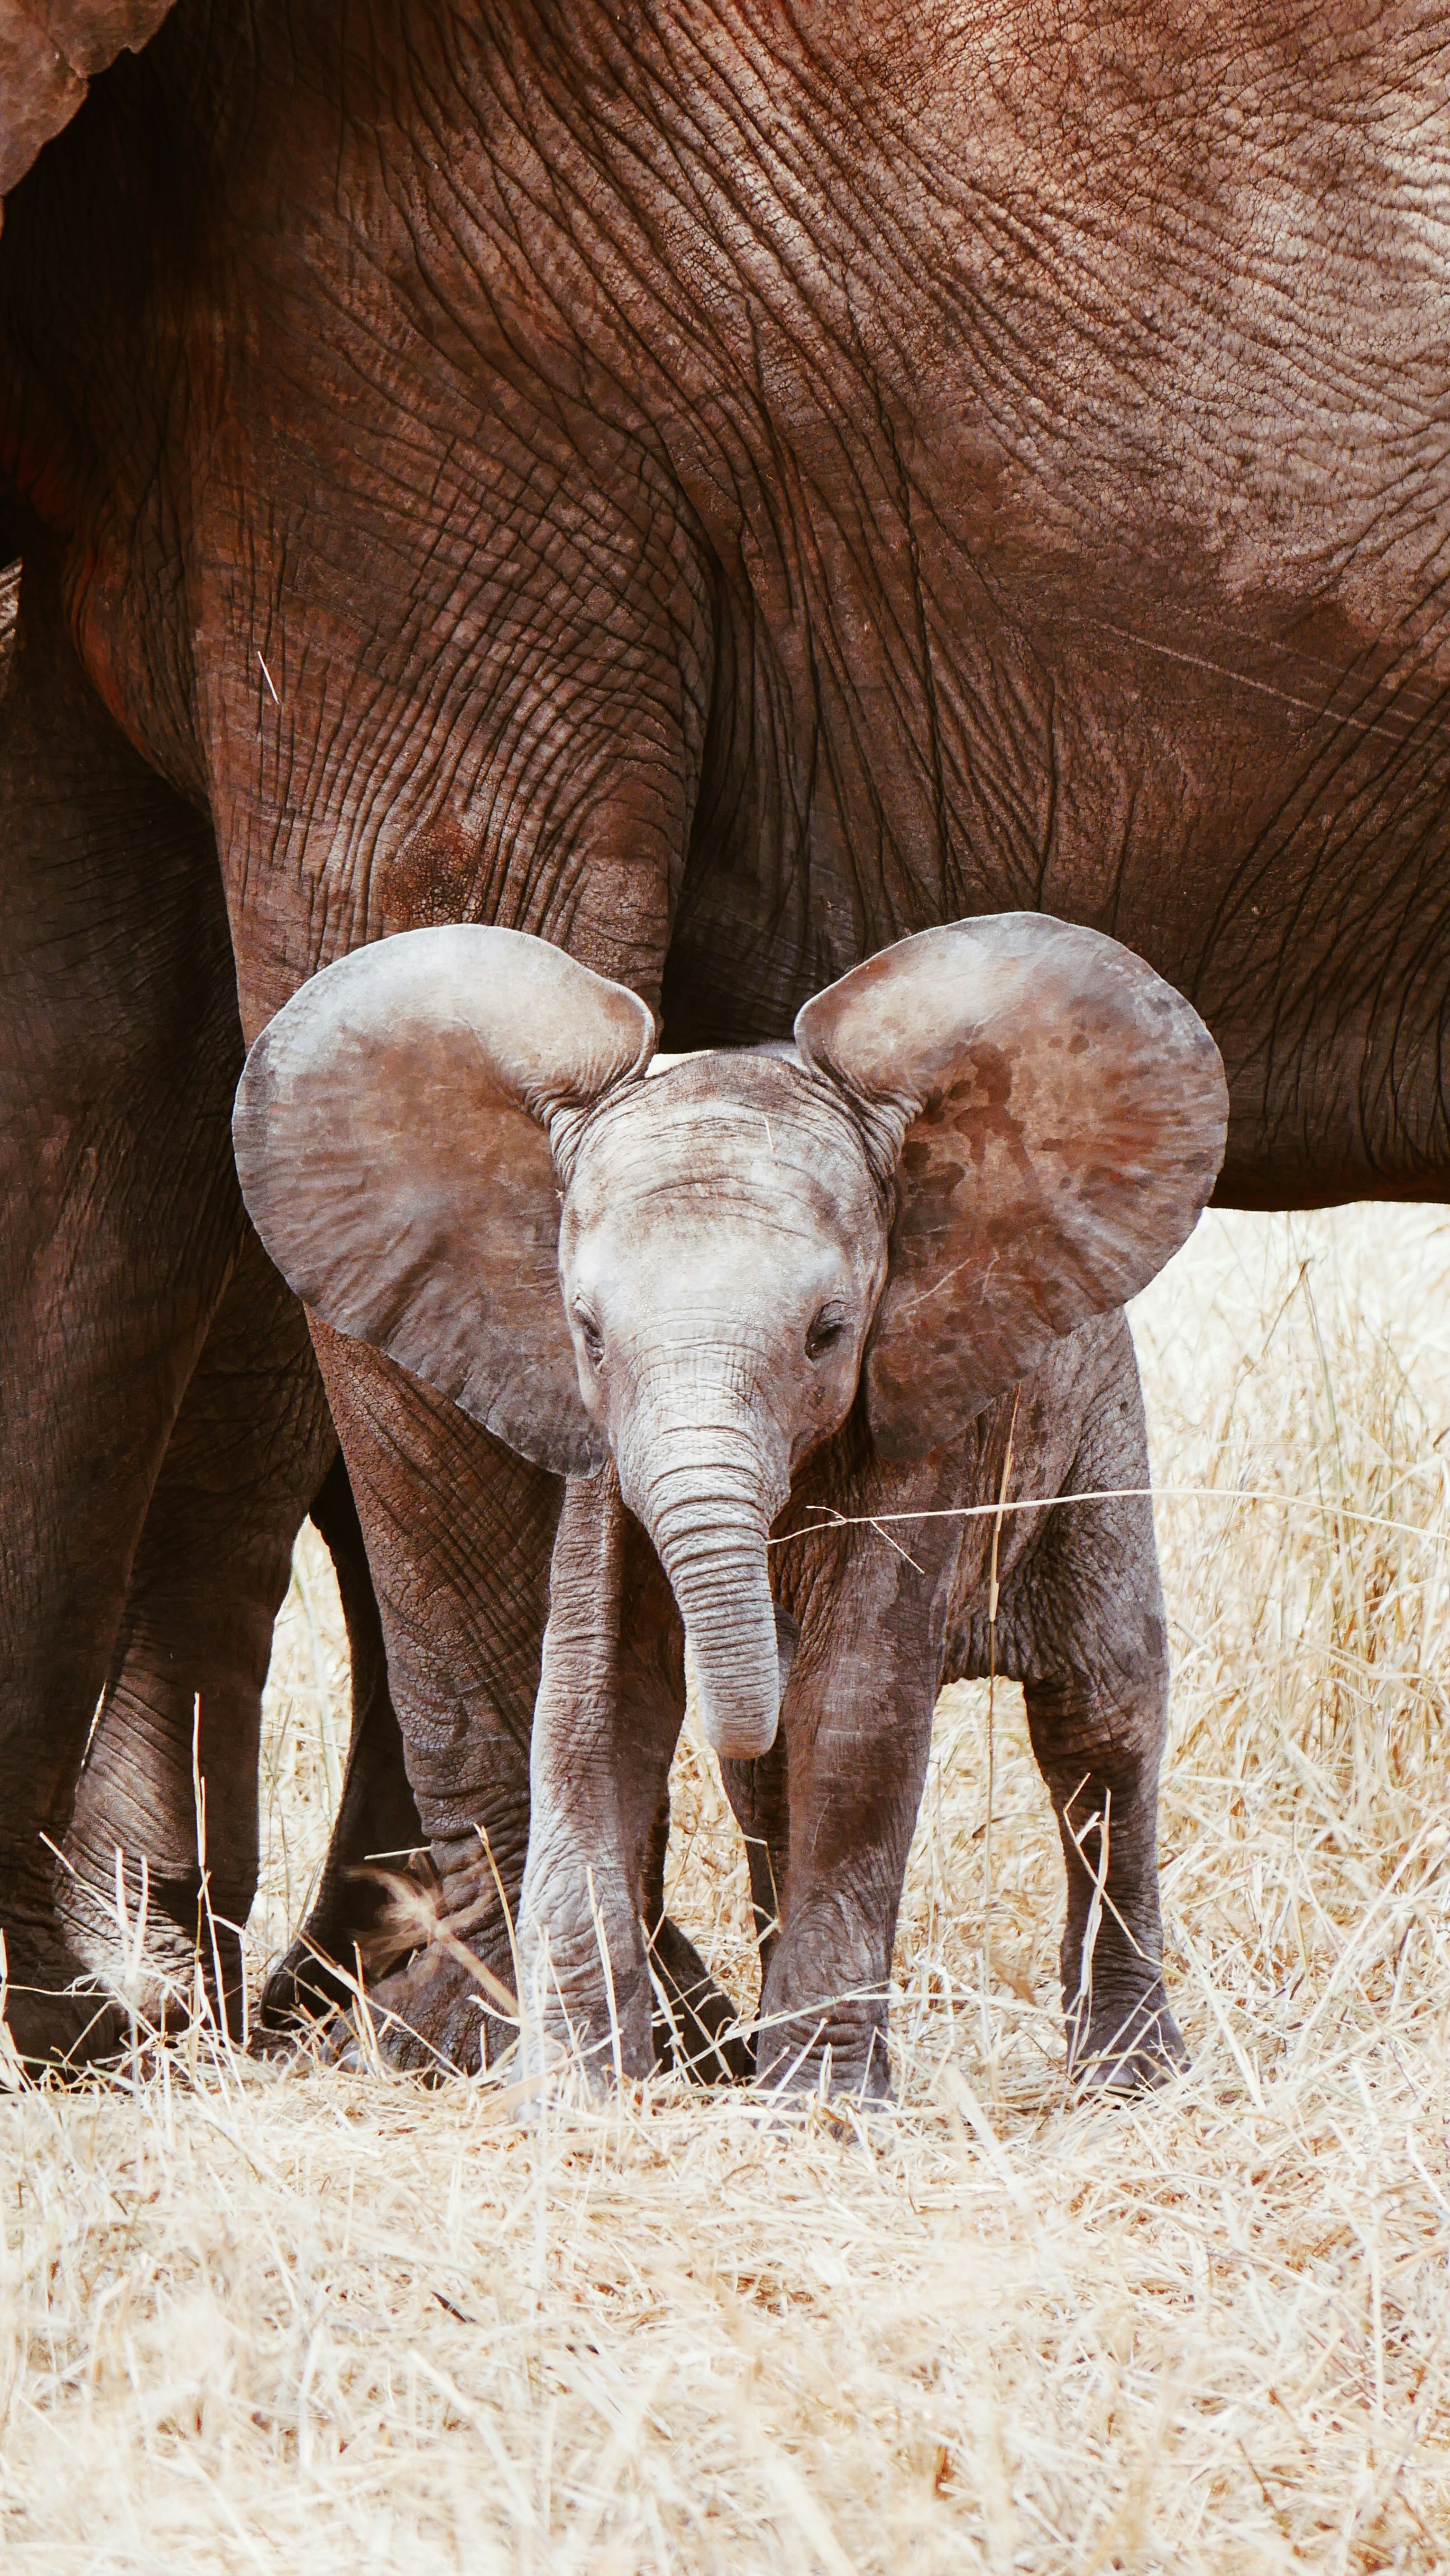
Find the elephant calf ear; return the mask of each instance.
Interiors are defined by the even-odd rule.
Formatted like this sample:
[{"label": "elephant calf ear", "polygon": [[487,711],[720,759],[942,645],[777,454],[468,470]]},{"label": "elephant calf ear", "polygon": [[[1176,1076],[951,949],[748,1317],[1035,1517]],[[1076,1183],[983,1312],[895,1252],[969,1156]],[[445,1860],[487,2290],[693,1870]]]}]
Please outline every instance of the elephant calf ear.
[{"label": "elephant calf ear", "polygon": [[558,1278],[559,1197],[545,1121],[556,1109],[585,1106],[648,1061],[656,1030],[645,1003],[537,938],[505,929],[464,925],[408,932],[349,954],[300,988],[252,1046],[237,1097],[233,1128],[242,1193],[262,1241],[290,1286],[333,1327],[389,1353],[522,1455],[564,1473],[600,1464],[606,1446],[584,1409]]},{"label": "elephant calf ear", "polygon": [[1192,1231],[1223,1160],[1228,1101],[1221,1059],[1207,1029],[1187,1001],[1132,952],[1098,932],[1031,913],[976,918],[923,933],[878,955],[804,1006],[795,1026],[802,1057],[862,1102],[904,1122],[889,1270],[866,1363],[867,1406],[877,1447],[889,1458],[917,1454],[940,1445],[1037,1364],[1053,1340],[1141,1290]]}]

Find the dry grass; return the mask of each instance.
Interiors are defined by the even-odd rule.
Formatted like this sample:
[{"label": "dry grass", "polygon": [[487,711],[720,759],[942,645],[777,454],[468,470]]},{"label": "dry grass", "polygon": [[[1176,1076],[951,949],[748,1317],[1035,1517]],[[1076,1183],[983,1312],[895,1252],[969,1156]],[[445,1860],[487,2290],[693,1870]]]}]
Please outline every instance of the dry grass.
[{"label": "dry grass", "polygon": [[[1447,2051],[1450,1972],[1444,1763],[1450,1223],[1429,1212],[1351,1211],[1329,1219],[1212,1221],[1138,1314],[1162,1484],[1160,1518],[1177,1662],[1175,1738],[1164,1811],[1171,1978],[1196,2065],[1167,2096],[1127,2111],[1064,2102],[1053,1969],[1060,1863],[1013,1692],[999,1692],[989,1989],[983,1992],[985,1694],[948,1692],[903,1916],[895,2026],[900,2107],[864,2130],[817,2106],[788,2124],[660,2082],[615,2107],[515,2126],[484,2085],[445,2088],[251,2067],[184,2045],[133,2091],[21,2093],[3,2104],[0,2533],[15,2568],[774,2570],[1437,2569],[1450,2554]],[[342,1651],[317,1553],[304,1550],[275,1665],[266,1777],[270,1846],[258,1955],[276,1946],[303,1903],[336,1779]],[[690,1748],[681,1753],[676,1903],[743,1991],[749,1974],[738,1857],[716,1788]]]}]

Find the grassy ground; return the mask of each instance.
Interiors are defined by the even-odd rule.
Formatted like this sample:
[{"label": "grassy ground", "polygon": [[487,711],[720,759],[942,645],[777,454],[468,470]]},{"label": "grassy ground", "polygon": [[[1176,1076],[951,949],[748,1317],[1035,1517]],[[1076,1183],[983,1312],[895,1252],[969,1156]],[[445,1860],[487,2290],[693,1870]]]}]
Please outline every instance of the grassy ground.
[{"label": "grassy ground", "polygon": [[[1163,1819],[1170,1983],[1195,2054],[1191,2076],[1141,2108],[1085,2111],[1064,2099],[1054,1970],[1060,1863],[1014,1691],[998,1691],[989,1887],[984,1690],[946,1693],[902,1922],[894,2021],[899,2107],[864,2124],[817,2106],[788,2123],[660,2081],[606,2110],[517,2127],[489,2090],[261,2069],[186,2043],[139,2086],[0,2101],[0,2547],[20,2569],[809,2571],[1439,2569],[1450,2556],[1450,2165],[1446,2154],[1450,1816],[1445,1800],[1450,1221],[1427,1211],[1347,1211],[1331,1218],[1212,1220],[1139,1308],[1178,1679]],[[316,1549],[304,1546],[275,1659],[266,1765],[267,1881],[253,1926],[259,1967],[301,1910],[324,1838],[346,1722],[337,1608]],[[679,1759],[674,1905],[742,1995],[750,1982],[739,1857],[714,1779],[688,1742]]]}]

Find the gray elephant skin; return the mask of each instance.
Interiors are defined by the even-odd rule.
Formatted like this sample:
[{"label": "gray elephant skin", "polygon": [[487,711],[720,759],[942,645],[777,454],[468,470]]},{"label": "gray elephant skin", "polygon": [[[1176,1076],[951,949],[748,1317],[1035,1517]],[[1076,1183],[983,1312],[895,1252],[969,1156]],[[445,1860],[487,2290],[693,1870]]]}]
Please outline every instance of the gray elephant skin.
[{"label": "gray elephant skin", "polygon": [[[533,1748],[533,1816],[522,1902],[523,2005],[533,2047],[553,2036],[636,2075],[654,2063],[650,1934],[657,1919],[657,1830],[689,1681],[749,1840],[764,1951],[760,2070],[778,2082],[886,2089],[885,1985],[939,1681],[998,1663],[1026,1683],[1034,1746],[1058,1812],[1070,1881],[1062,1966],[1073,2067],[1123,2087],[1182,2057],[1162,1986],[1154,1824],[1167,1675],[1137,1376],[1121,1305],[1188,1236],[1219,1171],[1228,1105],[1218,1051],[1191,1007],[1138,959],[1096,932],[1027,913],[946,926],[895,945],[805,1005],[789,1047],[658,1061],[653,1018],[636,996],[521,933],[472,927],[413,932],[343,960],[300,991],[253,1046],[234,1115],[238,1168],[252,1218],[285,1278],[333,1327],[382,1347],[528,1456],[571,1477],[555,1555]],[[1011,1497],[1110,1496],[993,1524],[960,1506],[1003,1502]],[[1093,1887],[1102,1924],[1083,1949]]]},{"label": "gray elephant skin", "polygon": [[[1446,816],[1447,274],[1436,181],[1450,159],[1450,66],[1430,0],[1394,0],[1365,35],[1265,0],[1086,8],[1070,25],[1040,0],[843,0],[442,7],[439,0],[182,0],[139,53],[120,52],[7,196],[0,246],[0,524],[24,560],[19,647],[0,716],[0,1174],[8,1220],[0,1269],[0,1467],[9,1513],[0,1640],[0,1899],[17,2036],[35,2054],[76,2042],[91,2008],[62,1991],[85,1964],[58,1920],[54,1862],[171,1441],[235,1270],[242,1231],[225,1131],[240,1051],[308,977],[388,931],[459,922],[522,928],[643,1000],[673,1051],[787,1039],[801,1005],[872,955],[939,922],[1031,909],[1111,932],[1192,1000],[1223,1052],[1231,1109],[1220,1199],[1254,1207],[1446,1193]],[[319,1320],[313,1340],[362,1525],[413,1794],[450,1913],[494,1905],[481,1827],[512,1902],[529,1844],[529,1748],[562,1484],[384,1352]],[[52,108],[26,106],[6,178],[110,50],[146,33],[150,10],[75,5]],[[408,2018],[448,2055],[475,2025],[469,1980],[440,1953],[407,1986]],[[481,1955],[511,1969],[496,1904]]]}]

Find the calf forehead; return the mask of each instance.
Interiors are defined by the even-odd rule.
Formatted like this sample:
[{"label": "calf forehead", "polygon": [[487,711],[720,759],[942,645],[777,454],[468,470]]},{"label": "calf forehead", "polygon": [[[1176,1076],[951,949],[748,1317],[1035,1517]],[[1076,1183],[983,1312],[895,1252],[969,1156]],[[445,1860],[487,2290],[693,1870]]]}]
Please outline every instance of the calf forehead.
[{"label": "calf forehead", "polygon": [[797,1063],[777,1057],[721,1053],[686,1060],[630,1087],[605,1105],[583,1132],[569,1195],[573,1213],[583,1219],[626,1201],[647,1203],[662,1212],[686,1202],[697,1215],[718,1203],[722,1211],[746,1197],[773,1206],[789,1200],[827,1221],[833,1214],[856,1230],[880,1214],[859,1132],[848,1109]]}]

